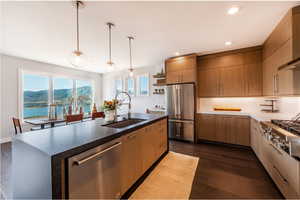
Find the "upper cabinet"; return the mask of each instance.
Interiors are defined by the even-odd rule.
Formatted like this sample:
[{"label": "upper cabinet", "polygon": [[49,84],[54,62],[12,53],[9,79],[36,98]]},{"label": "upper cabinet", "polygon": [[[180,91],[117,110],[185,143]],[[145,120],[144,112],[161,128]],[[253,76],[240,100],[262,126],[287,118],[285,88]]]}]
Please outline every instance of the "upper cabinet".
[{"label": "upper cabinet", "polygon": [[280,95],[293,95],[293,90],[285,89],[286,87],[279,84],[278,68],[287,64],[295,60],[300,58],[300,6],[298,6],[288,11],[288,12],[282,19],[278,24],[273,31],[269,36],[265,42],[263,46],[263,95],[267,96]]},{"label": "upper cabinet", "polygon": [[262,96],[262,52],[261,47],[253,47],[250,48],[214,54],[202,56],[199,56],[197,62],[198,67],[197,71],[198,75],[198,97],[232,97],[255,96]]},{"label": "upper cabinet", "polygon": [[166,82],[167,84],[186,83],[196,82],[196,78],[197,72],[196,74],[197,64],[197,58],[196,54],[192,54],[192,55],[183,56],[172,58],[169,59],[165,61],[166,73]]}]

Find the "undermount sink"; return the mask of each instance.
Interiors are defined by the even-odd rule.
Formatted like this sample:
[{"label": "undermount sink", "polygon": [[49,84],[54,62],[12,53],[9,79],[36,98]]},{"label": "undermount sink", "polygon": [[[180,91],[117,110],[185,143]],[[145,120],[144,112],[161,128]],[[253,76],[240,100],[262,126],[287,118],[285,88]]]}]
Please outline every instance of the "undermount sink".
[{"label": "undermount sink", "polygon": [[135,124],[146,120],[144,119],[130,118],[132,119],[126,119],[121,121],[115,122],[111,122],[113,123],[102,125],[104,126],[114,128],[122,128]]}]

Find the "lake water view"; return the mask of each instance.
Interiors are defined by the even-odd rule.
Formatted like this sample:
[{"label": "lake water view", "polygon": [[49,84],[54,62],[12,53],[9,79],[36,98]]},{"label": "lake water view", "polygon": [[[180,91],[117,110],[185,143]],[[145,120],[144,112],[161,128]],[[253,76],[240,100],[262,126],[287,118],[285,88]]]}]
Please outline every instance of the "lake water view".
[{"label": "lake water view", "polygon": [[[46,117],[48,116],[48,112],[49,108],[48,106],[44,107],[25,107],[24,110],[24,119],[28,118],[39,117]],[[63,106],[57,106],[57,112],[58,118],[63,118]],[[87,105],[83,106],[83,108],[84,113],[92,112],[91,111],[91,107],[90,105]]]}]

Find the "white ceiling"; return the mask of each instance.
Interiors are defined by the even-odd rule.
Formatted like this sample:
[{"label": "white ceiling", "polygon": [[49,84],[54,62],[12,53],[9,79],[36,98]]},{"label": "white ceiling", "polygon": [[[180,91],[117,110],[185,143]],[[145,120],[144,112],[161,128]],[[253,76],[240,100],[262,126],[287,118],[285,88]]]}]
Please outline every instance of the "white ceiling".
[{"label": "white ceiling", "polygon": [[[288,9],[300,2],[294,2],[189,2],[93,2],[86,2],[86,7],[80,10],[80,36],[81,50],[87,57],[88,65],[82,70],[104,73],[110,68],[106,65],[108,58],[108,38],[106,22],[112,22],[117,25],[113,30],[113,60],[116,64],[116,70],[128,68],[129,62],[128,41],[126,36],[131,35],[137,37],[133,42],[133,67],[140,67],[160,65],[165,58],[173,56],[176,51],[182,54],[195,52],[200,53],[211,52],[253,46],[262,44],[271,31]],[[66,2],[14,2],[3,1],[2,6],[2,21],[1,36],[3,40],[1,51],[7,54],[64,66],[71,67],[68,61],[72,52],[75,48],[75,11],[70,1]],[[231,17],[225,12],[233,5],[238,5],[241,9],[237,15]],[[232,45],[228,47],[224,46],[224,41],[232,41]]]}]

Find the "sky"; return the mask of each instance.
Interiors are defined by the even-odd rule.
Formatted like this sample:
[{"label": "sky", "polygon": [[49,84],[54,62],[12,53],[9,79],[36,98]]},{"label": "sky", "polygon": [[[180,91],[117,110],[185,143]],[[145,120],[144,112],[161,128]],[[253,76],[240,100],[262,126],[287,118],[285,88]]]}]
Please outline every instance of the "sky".
[{"label": "sky", "polygon": [[[24,83],[23,85],[24,91],[29,91],[27,90],[34,91],[45,90],[49,88],[49,78],[46,76],[33,75],[29,74],[25,74],[24,77]],[[54,83],[53,85],[54,89],[68,89],[73,88],[73,81],[72,79],[60,78],[55,78],[53,79]],[[76,81],[77,87],[81,87],[89,85],[90,83],[87,81],[81,80]]]}]

